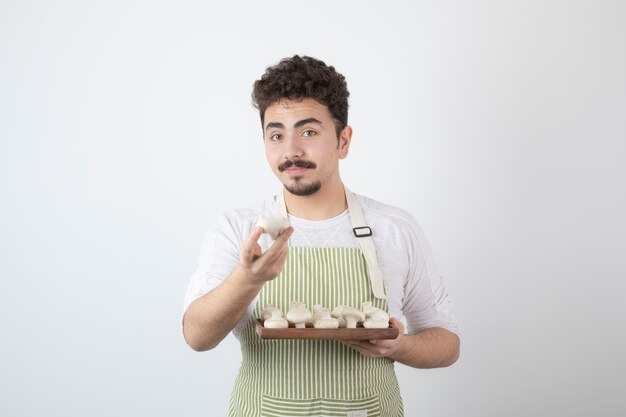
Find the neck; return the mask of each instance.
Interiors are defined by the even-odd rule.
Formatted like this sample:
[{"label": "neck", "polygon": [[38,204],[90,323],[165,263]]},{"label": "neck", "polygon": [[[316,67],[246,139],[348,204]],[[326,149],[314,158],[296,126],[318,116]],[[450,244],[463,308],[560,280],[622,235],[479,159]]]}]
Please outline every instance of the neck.
[{"label": "neck", "polygon": [[343,183],[340,181],[333,186],[322,187],[317,193],[309,196],[297,196],[284,189],[285,202],[288,213],[294,216],[309,220],[323,220],[334,217],[338,215],[347,209],[347,205]]}]

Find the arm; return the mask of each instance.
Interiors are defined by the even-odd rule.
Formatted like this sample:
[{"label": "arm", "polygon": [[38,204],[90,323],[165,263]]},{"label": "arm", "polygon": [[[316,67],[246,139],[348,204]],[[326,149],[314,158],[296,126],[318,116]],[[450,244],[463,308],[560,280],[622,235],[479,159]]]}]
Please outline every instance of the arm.
[{"label": "arm", "polygon": [[409,335],[403,334],[404,328],[401,322],[393,317],[390,322],[393,327],[400,329],[397,339],[389,340],[352,341],[344,342],[365,356],[370,357],[386,357],[415,368],[428,368],[447,367],[456,362],[460,354],[460,341],[457,335],[445,329],[436,327],[423,330],[417,333]]},{"label": "arm", "polygon": [[216,347],[236,325],[246,311],[248,306],[259,293],[265,282],[276,278],[283,268],[288,251],[288,240],[293,231],[291,227],[281,234],[266,252],[262,253],[257,241],[264,232],[262,228],[256,227],[242,245],[239,264],[231,274],[216,288],[194,301],[188,308],[183,317],[183,333],[188,346],[197,351],[205,351]]},{"label": "arm", "polygon": [[[396,319],[391,318],[391,324],[399,329],[399,336],[394,340],[375,340],[362,344],[362,354],[377,356],[385,356],[412,367],[424,368],[447,367],[456,362],[460,354],[460,340],[455,332],[457,328],[453,305],[436,263],[426,236],[412,216],[407,215],[401,223],[404,227],[403,239],[399,240],[397,251],[404,260],[402,272],[397,275],[388,274],[389,283],[388,302],[391,310],[396,314],[403,314],[407,321],[409,334],[404,334],[404,326]],[[399,292],[398,283],[401,279],[402,285]]]}]

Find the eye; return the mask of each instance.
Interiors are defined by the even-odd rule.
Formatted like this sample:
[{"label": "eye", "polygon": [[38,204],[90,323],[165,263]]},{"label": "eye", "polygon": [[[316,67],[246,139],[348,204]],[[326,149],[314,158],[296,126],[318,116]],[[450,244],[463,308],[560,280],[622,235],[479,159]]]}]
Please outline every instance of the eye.
[{"label": "eye", "polygon": [[269,138],[270,141],[274,141],[274,142],[278,141],[282,139],[282,135],[277,133],[272,135]]},{"label": "eye", "polygon": [[305,137],[311,137],[317,134],[316,133],[316,132],[312,130],[305,130],[302,135]]}]

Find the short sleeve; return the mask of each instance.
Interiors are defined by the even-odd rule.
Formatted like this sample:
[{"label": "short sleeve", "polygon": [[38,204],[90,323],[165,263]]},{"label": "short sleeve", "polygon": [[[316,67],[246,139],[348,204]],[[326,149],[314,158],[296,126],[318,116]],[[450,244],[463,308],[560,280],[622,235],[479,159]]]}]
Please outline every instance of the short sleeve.
[{"label": "short sleeve", "polygon": [[190,279],[184,298],[184,302],[183,315],[189,306],[194,301],[218,286],[231,274],[238,264],[239,250],[241,244],[237,232],[229,221],[227,217],[222,215],[214,223],[205,234],[198,259],[196,269]]},{"label": "short sleeve", "polygon": [[452,301],[431,250],[429,242],[418,224],[412,219],[410,229],[409,243],[407,248],[409,252],[409,270],[405,286],[405,295],[402,308],[404,316],[407,320],[408,332],[412,334],[428,328],[437,327],[446,329],[458,335],[460,334]]}]

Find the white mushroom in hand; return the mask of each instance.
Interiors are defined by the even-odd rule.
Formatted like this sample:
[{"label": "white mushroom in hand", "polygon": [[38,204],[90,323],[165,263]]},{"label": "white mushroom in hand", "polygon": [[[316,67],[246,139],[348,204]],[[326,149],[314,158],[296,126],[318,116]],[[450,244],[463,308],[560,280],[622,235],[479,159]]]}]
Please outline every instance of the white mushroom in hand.
[{"label": "white mushroom in hand", "polygon": [[265,233],[269,234],[272,239],[274,240],[285,230],[290,226],[288,219],[284,217],[262,217],[257,221],[256,226],[263,228]]},{"label": "white mushroom in hand", "polygon": [[287,328],[288,326],[288,322],[282,315],[281,310],[276,309],[271,312],[271,317],[264,321],[264,327],[267,328],[276,328],[274,329]]},{"label": "white mushroom in hand", "polygon": [[296,328],[306,328],[306,323],[310,321],[312,317],[312,313],[307,309],[304,303],[300,302],[292,302],[291,309],[287,312],[286,317],[289,322],[295,325]]}]

